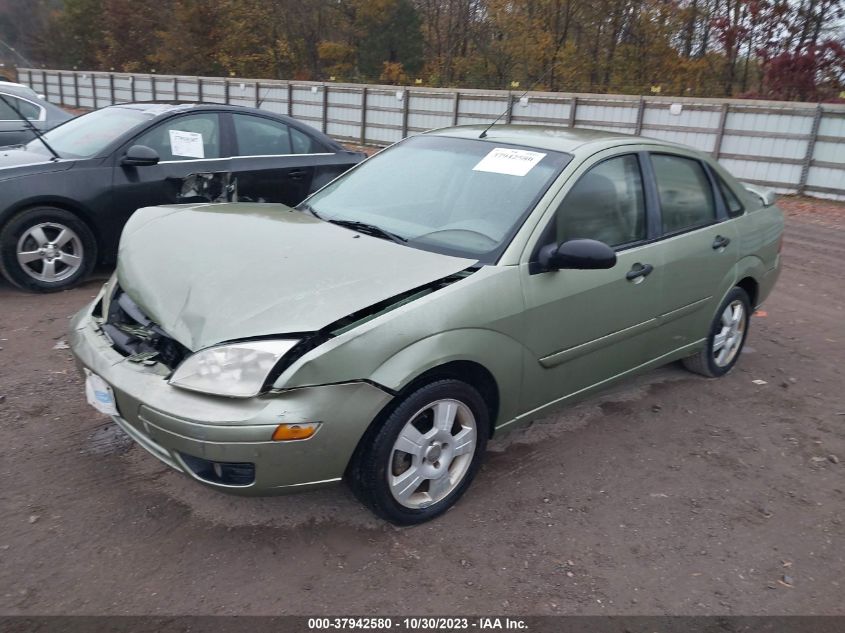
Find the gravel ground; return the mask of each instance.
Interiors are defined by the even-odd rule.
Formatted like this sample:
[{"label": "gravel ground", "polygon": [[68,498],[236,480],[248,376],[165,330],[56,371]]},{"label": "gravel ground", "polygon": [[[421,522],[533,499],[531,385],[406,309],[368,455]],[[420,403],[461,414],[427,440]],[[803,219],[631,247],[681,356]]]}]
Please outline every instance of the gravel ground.
[{"label": "gravel ground", "polygon": [[669,366],[628,381],[606,393],[492,442],[485,466],[465,499],[444,517],[422,527],[399,529],[375,520],[342,487],[290,497],[248,499],[225,496],[190,482],[127,441],[111,423],[88,407],[69,352],[61,348],[70,315],[93,297],[101,281],[49,296],[26,295],[0,286],[0,614],[459,614],[845,614],[845,403],[843,373],[845,333],[845,287],[838,267],[845,258],[845,205],[785,198],[788,219],[783,275],[763,314],[754,318],[746,351],[732,375],[713,382]]}]

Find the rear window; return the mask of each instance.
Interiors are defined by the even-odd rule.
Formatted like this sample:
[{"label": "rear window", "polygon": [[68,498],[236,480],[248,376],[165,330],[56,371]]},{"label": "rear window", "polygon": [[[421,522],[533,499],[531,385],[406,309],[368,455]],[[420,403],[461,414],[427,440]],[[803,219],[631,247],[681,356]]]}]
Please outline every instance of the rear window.
[{"label": "rear window", "polygon": [[655,154],[651,157],[655,174],[662,216],[663,231],[666,235],[706,225],[715,221],[716,216],[713,192],[709,179],[701,163],[695,159],[665,154]]}]

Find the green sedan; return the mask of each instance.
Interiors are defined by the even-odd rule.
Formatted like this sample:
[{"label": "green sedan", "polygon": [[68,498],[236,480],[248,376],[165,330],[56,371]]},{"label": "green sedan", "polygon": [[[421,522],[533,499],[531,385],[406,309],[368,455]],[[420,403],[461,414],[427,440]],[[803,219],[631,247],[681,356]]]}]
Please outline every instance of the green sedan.
[{"label": "green sedan", "polygon": [[740,184],[712,159],[688,148],[647,138],[582,130],[502,125],[457,127],[417,135],[384,150],[315,193],[297,208],[263,203],[151,207],[134,214],[123,232],[116,274],[72,323],[72,349],[85,374],[87,399],[157,458],[207,486],[241,495],[265,495],[298,491],[346,480],[363,504],[395,524],[417,524],[443,513],[461,497],[478,471],[489,438],[639,372],[679,360],[692,371],[714,378],[728,373],[740,358],[752,311],[768,296],[779,274],[783,217],[769,191]]}]

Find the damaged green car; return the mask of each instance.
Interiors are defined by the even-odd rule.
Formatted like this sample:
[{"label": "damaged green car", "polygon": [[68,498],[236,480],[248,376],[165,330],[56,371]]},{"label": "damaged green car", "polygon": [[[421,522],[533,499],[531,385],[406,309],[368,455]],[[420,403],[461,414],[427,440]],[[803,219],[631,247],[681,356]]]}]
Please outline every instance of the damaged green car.
[{"label": "damaged green car", "polygon": [[400,142],[349,171],[293,209],[281,205],[239,204],[150,207],[134,214],[123,232],[116,272],[93,303],[74,318],[71,347],[85,373],[88,400],[157,458],[207,486],[247,496],[286,493],[347,480],[358,497],[377,514],[397,524],[415,524],[442,514],[462,496],[479,469],[488,438],[625,377],[679,359],[691,370],[713,377],[727,373],[740,357],[752,310],[768,296],[778,276],[783,218],[770,193],[741,185],[716,162],[694,150],[650,139],[592,131],[499,125],[459,127],[422,134]]}]

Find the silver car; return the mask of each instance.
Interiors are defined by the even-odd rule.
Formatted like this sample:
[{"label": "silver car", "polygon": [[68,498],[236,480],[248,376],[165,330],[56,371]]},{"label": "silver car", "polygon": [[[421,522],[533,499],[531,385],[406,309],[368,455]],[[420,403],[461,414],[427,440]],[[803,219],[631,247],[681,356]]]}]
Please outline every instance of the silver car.
[{"label": "silver car", "polygon": [[10,82],[0,82],[0,94],[6,100],[0,99],[0,146],[6,146],[23,144],[33,139],[34,135],[20,115],[21,113],[40,131],[47,131],[72,118],[72,114],[50,103],[30,88],[22,85]]}]

